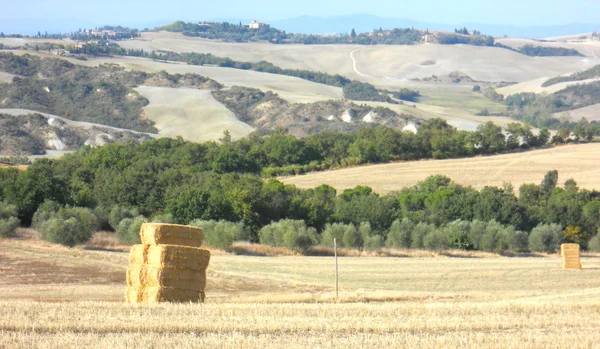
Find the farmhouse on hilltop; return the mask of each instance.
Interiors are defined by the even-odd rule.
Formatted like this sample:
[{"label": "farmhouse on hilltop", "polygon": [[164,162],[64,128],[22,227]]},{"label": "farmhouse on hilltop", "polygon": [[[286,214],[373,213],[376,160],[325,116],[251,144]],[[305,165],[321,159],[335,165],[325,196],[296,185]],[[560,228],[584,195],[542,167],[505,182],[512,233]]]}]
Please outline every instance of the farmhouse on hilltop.
[{"label": "farmhouse on hilltop", "polygon": [[266,23],[258,22],[255,20],[254,20],[250,22],[249,27],[251,29],[255,29],[270,28],[270,25]]}]

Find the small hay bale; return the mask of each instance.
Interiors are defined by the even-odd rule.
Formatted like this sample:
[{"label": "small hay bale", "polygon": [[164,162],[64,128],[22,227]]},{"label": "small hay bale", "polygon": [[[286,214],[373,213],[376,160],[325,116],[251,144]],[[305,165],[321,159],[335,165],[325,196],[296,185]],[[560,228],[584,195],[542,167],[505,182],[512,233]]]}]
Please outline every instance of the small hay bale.
[{"label": "small hay bale", "polygon": [[144,257],[144,264],[154,267],[161,268],[167,268],[188,269],[202,271],[206,270],[210,260],[210,251],[204,249],[189,247],[170,245],[160,245],[156,246],[149,246],[146,254]]},{"label": "small hay bale", "polygon": [[147,254],[149,246],[145,245],[134,245],[131,247],[129,259],[130,265],[143,265],[147,259]]},{"label": "small hay bale", "polygon": [[141,290],[140,288],[130,287],[128,286],[126,290],[125,298],[127,303],[134,304],[140,302]]},{"label": "small hay bale", "polygon": [[580,244],[561,244],[561,255],[563,258],[563,269],[581,269],[582,267],[580,261]]},{"label": "small hay bale", "polygon": [[163,244],[170,245],[175,245],[193,247],[201,247],[203,238],[203,232],[201,228],[181,225],[156,223],[143,223],[140,229],[140,236],[142,244],[147,245],[159,245]]},{"label": "small hay bale", "polygon": [[172,268],[159,268],[142,265],[131,265],[127,272],[127,285],[134,288],[151,287],[168,287],[192,290],[197,291],[204,291],[206,284],[206,271]]},{"label": "small hay bale", "polygon": [[140,295],[139,302],[150,304],[161,302],[172,302],[176,303],[195,302],[203,302],[205,298],[205,295],[203,291],[197,291],[166,287],[145,287]]}]

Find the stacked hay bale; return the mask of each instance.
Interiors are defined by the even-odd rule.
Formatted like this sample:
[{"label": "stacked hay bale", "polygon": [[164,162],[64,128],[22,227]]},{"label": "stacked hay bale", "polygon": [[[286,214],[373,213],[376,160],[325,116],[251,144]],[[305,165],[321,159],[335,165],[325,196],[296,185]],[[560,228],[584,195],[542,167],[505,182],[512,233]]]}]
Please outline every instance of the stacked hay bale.
[{"label": "stacked hay bale", "polygon": [[210,252],[204,249],[199,248],[202,243],[202,229],[194,227],[169,224],[148,223],[141,225],[140,234],[142,244],[132,246],[130,254],[130,263],[127,273],[127,281],[126,302],[131,303],[186,302],[203,302],[205,298],[206,271],[210,258]]},{"label": "stacked hay bale", "polygon": [[582,267],[580,261],[580,244],[561,244],[561,255],[563,258],[563,269],[581,269]]}]

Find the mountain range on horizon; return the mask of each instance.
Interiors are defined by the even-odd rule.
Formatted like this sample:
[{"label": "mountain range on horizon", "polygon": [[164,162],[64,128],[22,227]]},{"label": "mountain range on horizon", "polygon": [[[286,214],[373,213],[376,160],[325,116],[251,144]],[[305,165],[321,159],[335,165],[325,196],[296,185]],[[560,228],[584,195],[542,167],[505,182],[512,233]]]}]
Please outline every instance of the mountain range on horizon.
[{"label": "mountain range on horizon", "polygon": [[[328,34],[349,33],[353,28],[358,32],[370,32],[375,29],[411,28],[447,31],[452,31],[456,28],[466,27],[470,29],[475,29],[487,35],[529,38],[541,38],[588,33],[595,31],[600,31],[600,24],[582,23],[577,23],[561,25],[535,26],[521,26],[494,24],[476,23],[449,24],[424,22],[407,19],[393,18],[387,18],[369,14],[346,15],[325,17],[309,16],[300,16],[287,19],[270,20],[259,18],[237,18],[187,19],[185,21],[223,21],[235,23],[241,22],[246,23],[252,20],[266,21],[274,27],[289,32],[311,34]],[[15,19],[13,20],[1,20],[0,25],[0,32],[7,34],[14,34],[35,35],[38,31],[51,33],[76,31],[80,28],[90,28],[109,24],[133,27],[140,29],[151,28],[167,24],[175,20],[132,21],[125,23],[108,23],[92,22],[75,19],[50,20],[42,19]]]}]

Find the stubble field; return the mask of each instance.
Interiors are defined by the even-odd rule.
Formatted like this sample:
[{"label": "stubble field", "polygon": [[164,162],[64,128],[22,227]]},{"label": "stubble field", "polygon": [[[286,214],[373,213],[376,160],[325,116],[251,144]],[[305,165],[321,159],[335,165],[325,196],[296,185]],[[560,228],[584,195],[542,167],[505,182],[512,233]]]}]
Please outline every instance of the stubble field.
[{"label": "stubble field", "polygon": [[561,259],[556,255],[508,258],[481,253],[406,251],[395,251],[396,257],[340,257],[340,299],[334,302],[334,261],[332,257],[308,257],[298,256],[264,257],[238,256],[214,251],[208,271],[207,300],[205,304],[126,305],[123,301],[127,252],[94,251],[82,248],[69,249],[31,240],[0,240],[0,305],[3,311],[0,317],[0,347],[14,348],[81,347],[95,348],[170,347],[265,348],[316,348],[409,347],[413,348],[454,347],[519,348],[528,347],[593,348],[600,339],[600,257],[587,255],[582,260],[584,268],[578,271],[561,270]]},{"label": "stubble field", "polygon": [[313,188],[323,184],[331,185],[339,191],[361,185],[371,186],[375,192],[386,193],[412,186],[432,175],[446,175],[459,184],[472,186],[477,189],[481,189],[485,186],[502,186],[505,181],[511,183],[517,191],[522,184],[533,183],[540,183],[546,173],[556,169],[559,173],[559,186],[570,178],[575,179],[580,188],[600,190],[598,179],[600,175],[600,143],[569,145],[517,153],[461,159],[439,160],[428,160],[361,166],[284,178],[280,179],[286,184],[292,184],[302,188]]}]

